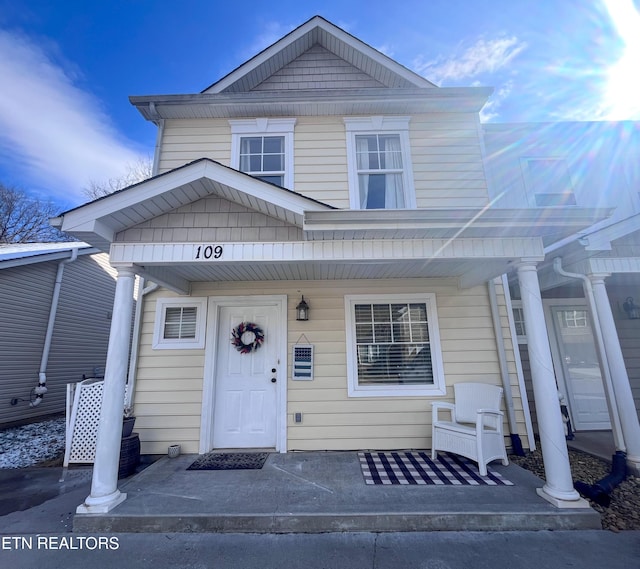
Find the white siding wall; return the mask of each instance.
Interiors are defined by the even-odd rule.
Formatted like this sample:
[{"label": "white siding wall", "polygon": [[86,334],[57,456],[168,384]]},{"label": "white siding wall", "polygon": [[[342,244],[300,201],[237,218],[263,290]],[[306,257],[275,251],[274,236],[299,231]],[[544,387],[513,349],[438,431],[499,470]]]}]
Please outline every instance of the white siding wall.
[{"label": "white siding wall", "polygon": [[[348,398],[347,393],[344,304],[344,294],[391,292],[436,292],[448,400],[452,397],[452,384],[461,381],[474,380],[500,384],[500,378],[486,286],[459,292],[453,280],[415,279],[376,281],[321,281],[242,283],[194,283],[192,294],[196,296],[217,295],[288,294],[288,327],[289,359],[292,346],[303,333],[315,347],[315,379],[310,382],[288,381],[288,445],[290,450],[381,448],[428,448],[430,443],[430,398]],[[155,314],[155,299],[165,292],[152,294],[145,302],[135,406],[143,453],[166,453],[168,444],[181,443],[185,452],[198,452],[204,358],[204,350],[152,351],[151,346]],[[295,321],[295,307],[302,293],[310,301],[311,317],[308,322]],[[516,397],[516,406],[521,433],[524,437],[524,420],[520,398]],[[509,357],[514,391],[518,395],[512,353]],[[292,415],[297,412],[303,413],[303,424],[294,424]]]},{"label": "white siding wall", "polygon": [[[419,208],[436,207],[483,207],[488,201],[487,187],[483,168],[477,115],[470,113],[435,113],[411,117],[410,138],[417,204]],[[340,117],[298,117],[294,135],[294,191],[339,208],[349,208],[348,170],[344,118]],[[231,133],[227,120],[166,120],[160,164],[160,173],[203,157],[212,159],[226,165],[230,164]]]},{"label": "white siding wall", "polygon": [[0,423],[9,423],[65,411],[66,383],[81,381],[83,373],[91,377],[94,367],[104,368],[115,285],[115,271],[109,266],[107,254],[79,256],[76,261],[65,266],[56,319],[47,369],[47,393],[38,407],[30,408],[27,401],[14,406],[8,405],[12,398],[29,399],[30,390],[37,386],[39,371],[58,261],[45,262],[2,270],[0,274],[0,385]]}]

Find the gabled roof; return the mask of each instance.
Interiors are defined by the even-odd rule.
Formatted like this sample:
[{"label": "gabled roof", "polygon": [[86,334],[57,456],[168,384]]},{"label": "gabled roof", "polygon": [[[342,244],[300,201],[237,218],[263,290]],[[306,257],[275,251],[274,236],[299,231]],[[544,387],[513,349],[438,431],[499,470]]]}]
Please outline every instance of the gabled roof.
[{"label": "gabled roof", "polygon": [[[494,89],[483,87],[463,87],[441,88],[319,16],[315,16],[200,93],[184,94],[131,96],[130,101],[147,120],[209,118],[233,118],[263,116],[295,116],[412,114],[430,112],[479,112]],[[330,58],[335,72],[324,75],[314,65],[313,57]]]},{"label": "gabled roof", "polygon": [[207,158],[202,158],[66,212],[51,221],[53,225],[107,252],[116,233],[210,195],[216,195],[302,228],[305,211],[327,211],[335,208],[290,190],[263,181]]},{"label": "gabled roof", "polygon": [[316,45],[324,48],[386,86],[392,88],[435,88],[434,84],[398,63],[320,16],[315,16],[203,91],[202,93],[247,92]]}]

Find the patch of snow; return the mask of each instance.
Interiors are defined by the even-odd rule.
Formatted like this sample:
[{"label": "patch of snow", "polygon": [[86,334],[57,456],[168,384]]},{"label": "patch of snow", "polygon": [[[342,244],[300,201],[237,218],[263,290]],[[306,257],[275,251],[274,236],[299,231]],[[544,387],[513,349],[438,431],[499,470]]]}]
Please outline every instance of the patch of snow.
[{"label": "patch of snow", "polygon": [[65,417],[50,419],[22,426],[0,430],[0,469],[9,469],[33,466],[43,461],[53,459],[64,453],[65,445]]}]

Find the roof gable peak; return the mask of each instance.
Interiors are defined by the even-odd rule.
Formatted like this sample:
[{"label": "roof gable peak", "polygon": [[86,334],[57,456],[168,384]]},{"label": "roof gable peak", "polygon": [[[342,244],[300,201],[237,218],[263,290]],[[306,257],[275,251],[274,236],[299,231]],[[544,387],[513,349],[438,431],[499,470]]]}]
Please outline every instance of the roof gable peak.
[{"label": "roof gable peak", "polygon": [[384,86],[392,88],[435,88],[435,85],[382,53],[343,30],[320,16],[315,16],[267,48],[203,91],[208,94],[243,92],[251,91],[315,46],[320,46]]}]

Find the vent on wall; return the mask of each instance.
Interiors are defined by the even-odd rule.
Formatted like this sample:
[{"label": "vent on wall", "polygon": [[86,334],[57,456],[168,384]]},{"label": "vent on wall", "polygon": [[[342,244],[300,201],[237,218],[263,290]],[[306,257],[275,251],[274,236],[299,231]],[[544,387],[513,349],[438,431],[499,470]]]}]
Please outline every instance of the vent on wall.
[{"label": "vent on wall", "polygon": [[293,363],[292,380],[313,380],[313,355],[314,347],[310,344],[295,344],[293,347]]}]

